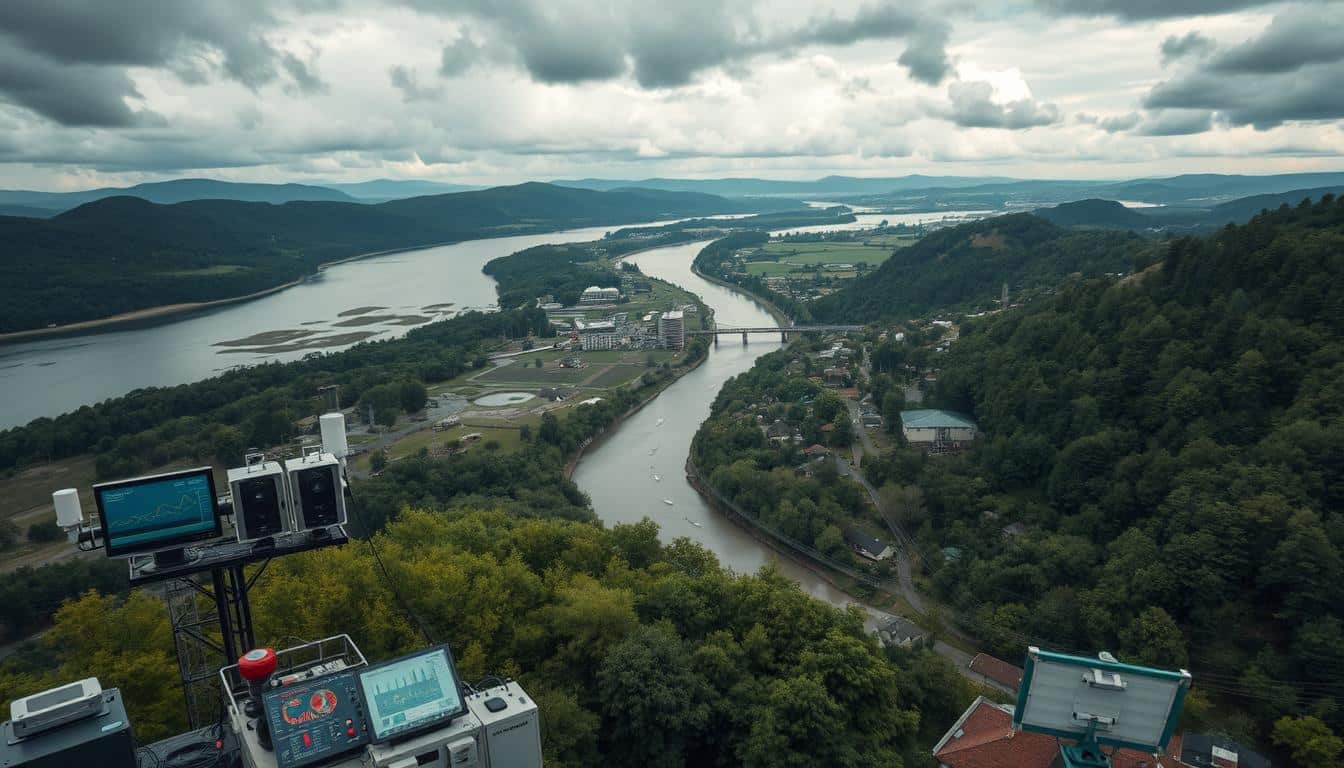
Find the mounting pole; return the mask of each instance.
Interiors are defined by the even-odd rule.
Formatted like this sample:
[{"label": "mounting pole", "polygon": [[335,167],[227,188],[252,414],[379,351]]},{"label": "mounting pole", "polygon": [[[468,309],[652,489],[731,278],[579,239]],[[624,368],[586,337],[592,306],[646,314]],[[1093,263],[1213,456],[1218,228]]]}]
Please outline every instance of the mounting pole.
[{"label": "mounting pole", "polygon": [[1060,747],[1062,768],[1111,768],[1111,759],[1102,750],[1096,738],[1097,720],[1092,718],[1088,724],[1086,732],[1077,745],[1066,745]]}]

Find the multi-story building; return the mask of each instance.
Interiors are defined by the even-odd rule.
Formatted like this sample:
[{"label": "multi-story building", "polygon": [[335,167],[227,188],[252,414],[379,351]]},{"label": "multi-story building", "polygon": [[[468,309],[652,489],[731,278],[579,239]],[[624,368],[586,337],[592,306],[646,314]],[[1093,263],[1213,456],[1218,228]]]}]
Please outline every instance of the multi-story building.
[{"label": "multi-story building", "polygon": [[658,321],[658,336],[662,340],[663,346],[669,349],[682,349],[685,345],[684,316],[682,311],[669,311],[661,314]]}]

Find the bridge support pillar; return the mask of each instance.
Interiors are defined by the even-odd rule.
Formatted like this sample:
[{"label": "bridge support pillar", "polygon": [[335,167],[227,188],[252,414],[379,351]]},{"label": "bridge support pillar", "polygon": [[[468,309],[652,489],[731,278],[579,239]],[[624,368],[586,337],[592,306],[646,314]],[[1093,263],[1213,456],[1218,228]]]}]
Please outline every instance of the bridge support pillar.
[{"label": "bridge support pillar", "polygon": [[745,346],[748,342],[748,336],[747,332],[744,331],[742,334],[742,341]]},{"label": "bridge support pillar", "polygon": [[717,347],[719,343],[719,336],[716,332],[712,337],[714,346]]},{"label": "bridge support pillar", "polygon": [[788,338],[787,331],[781,331],[781,342],[787,344],[788,342]]}]

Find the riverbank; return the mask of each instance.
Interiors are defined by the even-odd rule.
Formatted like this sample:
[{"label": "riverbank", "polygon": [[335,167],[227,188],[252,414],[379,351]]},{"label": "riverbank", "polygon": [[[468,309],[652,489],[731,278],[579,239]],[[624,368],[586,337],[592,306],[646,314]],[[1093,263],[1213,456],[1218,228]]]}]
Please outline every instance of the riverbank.
[{"label": "riverbank", "polygon": [[318,264],[314,273],[292,281],[248,294],[203,302],[191,302],[157,306],[111,316],[53,327],[12,332],[0,334],[0,346],[46,338],[55,338],[91,332],[97,333],[151,326],[198,313],[263,298],[299,285],[316,276],[328,268],[363,259],[454,244],[460,240],[441,243],[409,246],[363,253]]},{"label": "riverbank", "polygon": [[793,324],[791,318],[770,300],[743,287],[708,274],[702,271],[692,263],[691,270],[696,276],[709,282],[734,291],[748,297],[763,307],[771,316],[779,327],[786,327]]}]

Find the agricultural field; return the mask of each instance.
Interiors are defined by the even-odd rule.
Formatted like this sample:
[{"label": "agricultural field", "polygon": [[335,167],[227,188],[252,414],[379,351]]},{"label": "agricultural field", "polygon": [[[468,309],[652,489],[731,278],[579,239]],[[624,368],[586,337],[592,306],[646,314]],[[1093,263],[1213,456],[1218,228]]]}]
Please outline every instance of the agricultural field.
[{"label": "agricultural field", "polygon": [[748,272],[755,275],[769,276],[787,274],[801,267],[825,264],[865,264],[875,268],[891,256],[893,250],[913,243],[918,239],[911,235],[879,235],[860,242],[789,242],[775,241],[749,251],[738,252],[740,257],[751,258],[750,254],[761,253],[774,257],[778,257],[778,261],[748,261],[746,267]]}]

